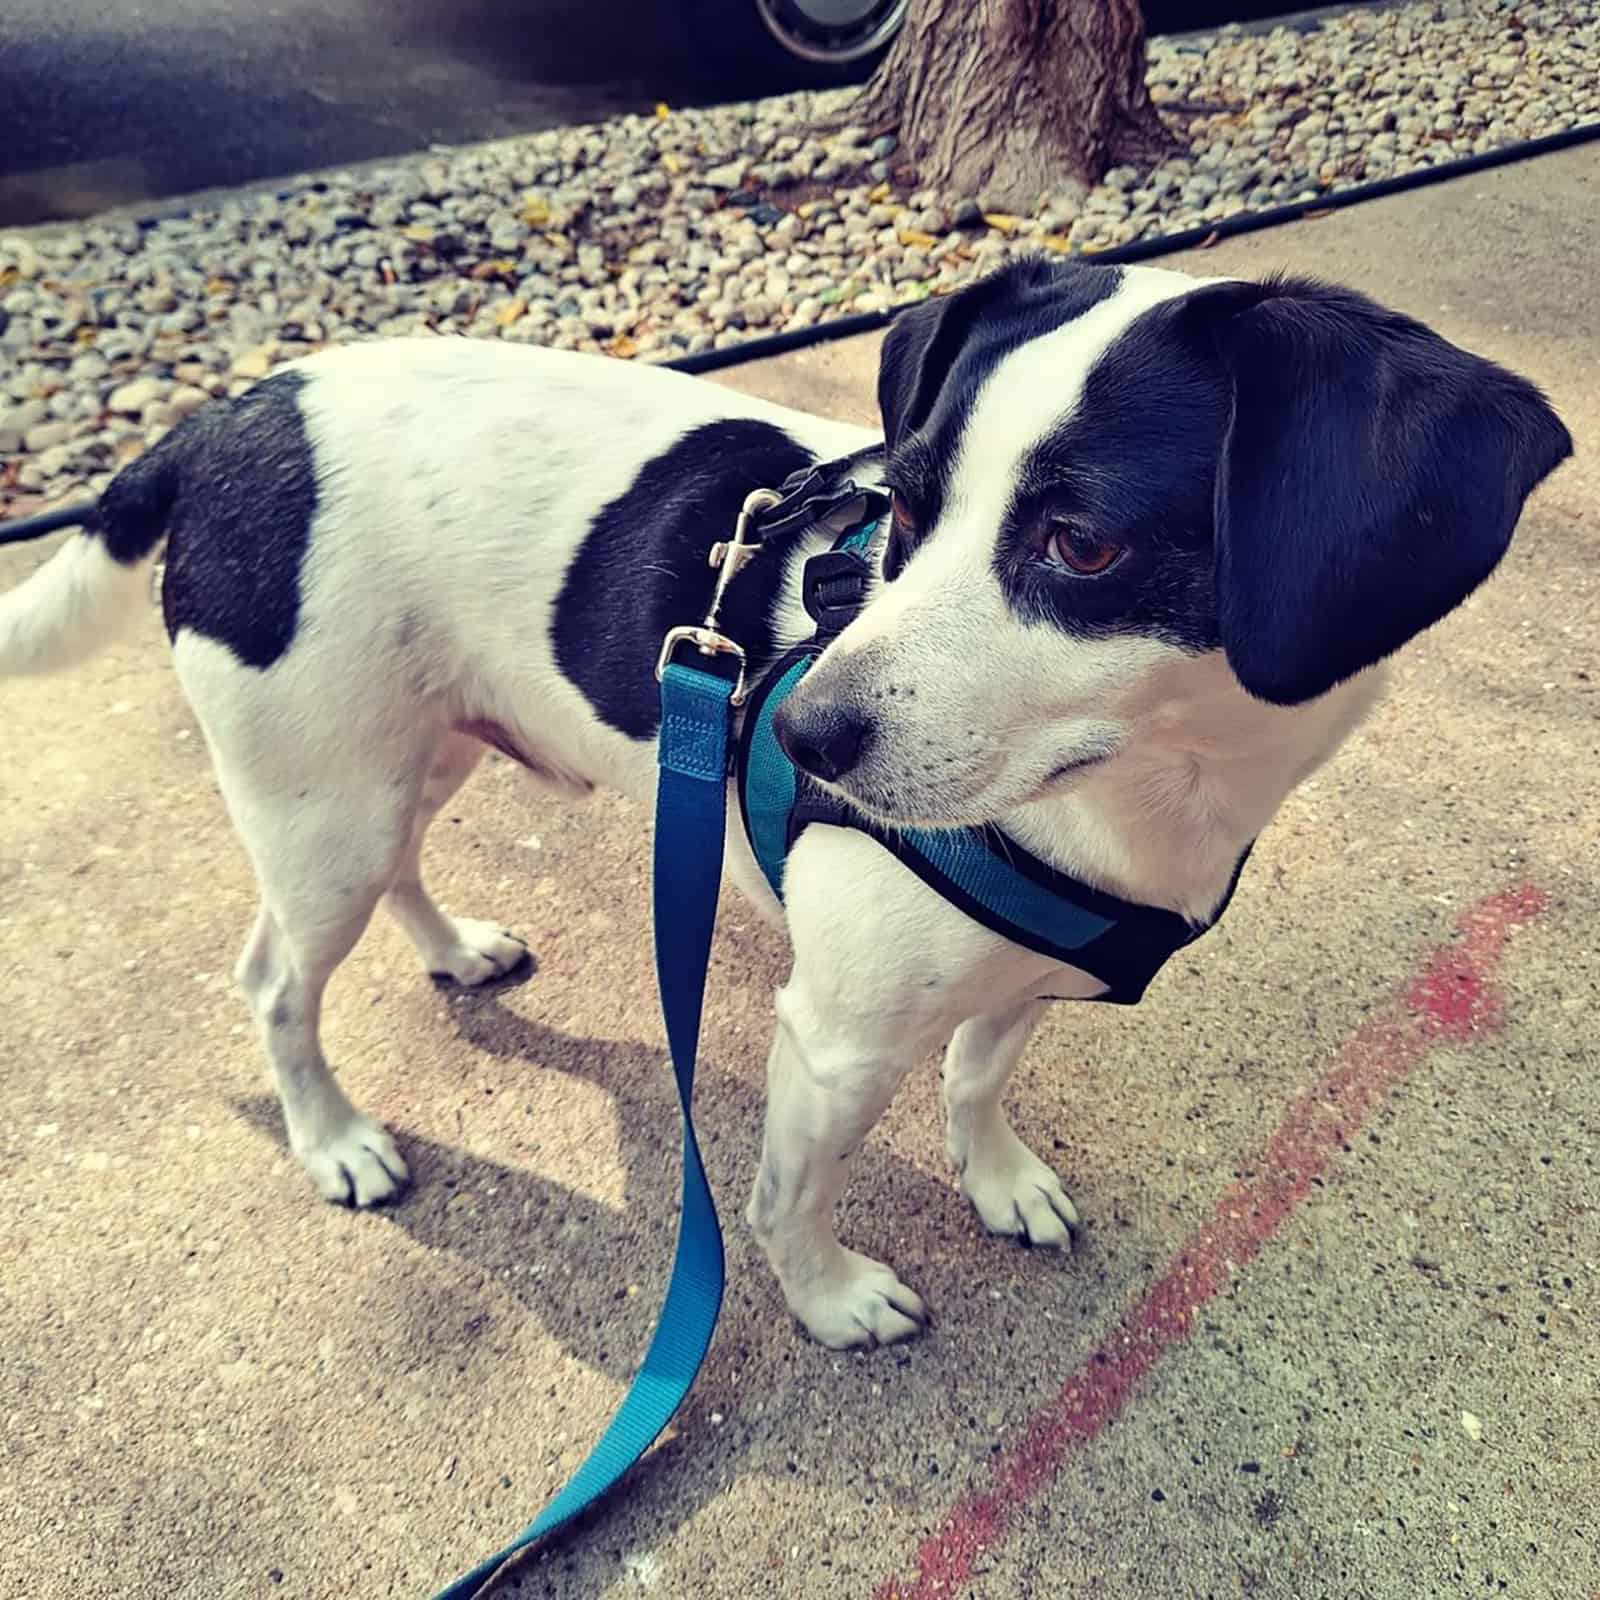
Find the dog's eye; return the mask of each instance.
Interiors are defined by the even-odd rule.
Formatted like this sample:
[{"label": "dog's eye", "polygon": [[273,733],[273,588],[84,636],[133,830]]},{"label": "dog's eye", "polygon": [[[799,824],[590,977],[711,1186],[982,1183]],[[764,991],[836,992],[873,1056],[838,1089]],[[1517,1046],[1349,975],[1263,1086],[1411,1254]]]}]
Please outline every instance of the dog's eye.
[{"label": "dog's eye", "polygon": [[911,549],[918,539],[917,524],[903,496],[897,491],[891,491],[892,524],[890,534],[885,548],[882,570],[884,581],[892,583],[903,569]]},{"label": "dog's eye", "polygon": [[1055,523],[1050,527],[1046,551],[1050,562],[1078,576],[1095,577],[1108,572],[1120,562],[1127,552],[1126,546],[1094,538],[1068,523]]}]

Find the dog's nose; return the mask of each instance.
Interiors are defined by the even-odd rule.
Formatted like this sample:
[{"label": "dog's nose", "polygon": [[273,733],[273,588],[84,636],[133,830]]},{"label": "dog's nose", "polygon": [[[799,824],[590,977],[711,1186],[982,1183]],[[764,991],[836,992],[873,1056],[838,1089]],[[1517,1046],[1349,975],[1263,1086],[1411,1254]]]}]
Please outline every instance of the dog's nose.
[{"label": "dog's nose", "polygon": [[798,709],[792,702],[779,708],[772,725],[779,743],[792,762],[803,771],[824,781],[835,782],[859,764],[872,734],[872,720],[860,712],[833,702]]}]

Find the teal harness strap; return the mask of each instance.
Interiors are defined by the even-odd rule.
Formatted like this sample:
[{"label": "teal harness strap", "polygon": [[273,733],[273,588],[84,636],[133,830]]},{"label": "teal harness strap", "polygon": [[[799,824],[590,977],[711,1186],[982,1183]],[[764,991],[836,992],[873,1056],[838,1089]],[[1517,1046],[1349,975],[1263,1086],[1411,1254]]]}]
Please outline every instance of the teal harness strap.
[{"label": "teal harness strap", "polygon": [[708,671],[669,663],[664,667],[654,850],[654,915],[657,976],[683,1121],[683,1174],[680,1225],[671,1278],[653,1337],[632,1385],[601,1439],[564,1488],[536,1519],[504,1548],[440,1592],[436,1600],[468,1600],[493,1578],[507,1561],[576,1516],[609,1490],[648,1449],[677,1410],[702,1364],[718,1319],[724,1286],[724,1260],[720,1226],[692,1124],[691,1101],[705,980],[721,880],[725,826],[728,736],[734,684]]}]

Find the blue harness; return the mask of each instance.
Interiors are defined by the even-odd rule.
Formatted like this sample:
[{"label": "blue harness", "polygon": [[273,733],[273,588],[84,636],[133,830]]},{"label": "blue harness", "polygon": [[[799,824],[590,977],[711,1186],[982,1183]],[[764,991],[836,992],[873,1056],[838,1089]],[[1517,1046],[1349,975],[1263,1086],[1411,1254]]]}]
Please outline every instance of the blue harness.
[{"label": "blue harness", "polygon": [[998,828],[928,829],[882,827],[818,787],[793,766],[772,732],[775,713],[828,644],[860,609],[872,571],[868,554],[880,522],[874,517],[845,531],[829,551],[808,560],[802,575],[802,600],[817,626],[817,634],[782,655],[750,694],[737,755],[738,794],[745,830],[761,870],[781,902],[788,854],[805,827],[817,822],[852,828],[873,838],[940,895],[972,919],[1017,944],[1088,973],[1106,986],[1094,999],[1124,1005],[1136,1004],[1164,963],[1203,934],[1227,908],[1244,863],[1243,856],[1212,923],[1198,925],[1169,910],[1136,904],[1096,889],[1048,865]]}]

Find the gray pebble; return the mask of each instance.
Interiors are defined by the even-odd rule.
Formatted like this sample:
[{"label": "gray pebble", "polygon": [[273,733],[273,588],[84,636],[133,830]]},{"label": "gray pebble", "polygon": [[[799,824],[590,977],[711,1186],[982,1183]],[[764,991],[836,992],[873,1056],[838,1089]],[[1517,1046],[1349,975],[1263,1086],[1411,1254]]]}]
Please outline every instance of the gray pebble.
[{"label": "gray pebble", "polygon": [[44,422],[49,415],[47,401],[41,398],[33,397],[22,400],[16,404],[0,410],[0,429],[15,433],[22,434],[37,424]]},{"label": "gray pebble", "polygon": [[148,406],[164,397],[170,386],[165,380],[147,377],[132,381],[113,390],[107,401],[107,408],[114,412],[126,415],[138,415]]},{"label": "gray pebble", "polygon": [[60,420],[38,422],[24,432],[24,446],[31,453],[45,452],[60,446],[75,432],[72,422]]},{"label": "gray pebble", "polygon": [[165,402],[175,418],[181,418],[190,414],[207,403],[211,397],[205,389],[192,384],[180,384],[171,391]]}]

